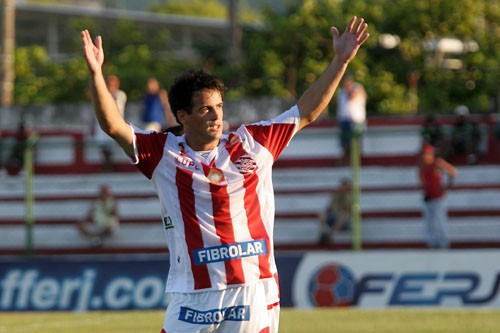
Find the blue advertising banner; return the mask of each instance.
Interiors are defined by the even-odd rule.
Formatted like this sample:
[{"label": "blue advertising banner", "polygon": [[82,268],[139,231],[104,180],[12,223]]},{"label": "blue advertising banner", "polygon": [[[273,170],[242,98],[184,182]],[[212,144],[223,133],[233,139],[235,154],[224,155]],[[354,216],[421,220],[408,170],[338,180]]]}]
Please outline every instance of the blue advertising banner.
[{"label": "blue advertising banner", "polygon": [[[75,311],[149,309],[166,308],[165,285],[169,264],[168,256],[149,255],[147,256],[116,256],[103,258],[95,257],[58,257],[38,258],[30,260],[24,259],[0,259],[0,311]],[[301,256],[285,256],[282,260],[278,259],[278,264],[283,269],[284,277],[282,283],[282,306],[292,306],[291,292],[293,275]]]},{"label": "blue advertising banner", "polygon": [[[279,274],[282,307],[344,307],[348,306],[365,308],[404,307],[500,307],[500,250],[441,251],[423,251],[306,252],[287,252],[275,253]],[[140,256],[78,257],[57,257],[29,259],[0,259],[0,311],[74,311],[152,309],[164,309],[167,305],[164,289],[169,265],[168,255],[145,255]]]},{"label": "blue advertising banner", "polygon": [[57,258],[42,259],[2,261],[0,267],[0,311],[24,311],[43,310],[58,311],[116,310],[135,309],[165,308],[165,283],[168,270],[168,259],[161,257],[115,257],[103,259],[89,258]]}]

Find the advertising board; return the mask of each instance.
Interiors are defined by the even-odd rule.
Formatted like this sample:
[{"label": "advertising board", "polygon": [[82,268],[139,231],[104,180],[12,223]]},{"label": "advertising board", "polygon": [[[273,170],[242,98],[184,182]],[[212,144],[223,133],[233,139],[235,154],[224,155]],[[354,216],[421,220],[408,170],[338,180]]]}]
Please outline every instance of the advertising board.
[{"label": "advertising board", "polygon": [[312,252],[304,255],[294,276],[292,291],[294,306],[305,308],[324,306],[391,307],[416,306],[443,307],[500,307],[500,252],[492,250],[462,251],[455,250],[453,251],[400,251],[346,252]]},{"label": "advertising board", "polygon": [[2,261],[0,265],[0,311],[31,311],[35,310],[66,311],[146,309],[165,308],[166,304],[164,289],[168,268],[168,261],[163,257],[149,257],[119,257],[107,258],[102,260],[94,258],[83,259],[74,257],[27,260]]},{"label": "advertising board", "polygon": [[[281,290],[281,306],[306,308],[319,307],[351,307],[372,308],[397,307],[500,307],[500,251],[493,250],[443,251],[424,251],[305,252],[284,252],[276,254]],[[167,304],[164,290],[169,264],[168,256],[163,255],[115,256],[103,258],[89,257],[58,257],[29,259],[17,258],[0,260],[0,311],[74,311],[152,309],[165,309]]]}]

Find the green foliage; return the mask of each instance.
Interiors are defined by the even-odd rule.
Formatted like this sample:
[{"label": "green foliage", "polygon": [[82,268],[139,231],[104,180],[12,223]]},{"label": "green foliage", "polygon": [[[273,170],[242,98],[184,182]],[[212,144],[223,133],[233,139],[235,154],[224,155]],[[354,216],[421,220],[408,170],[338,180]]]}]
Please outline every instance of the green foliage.
[{"label": "green foliage", "polygon": [[291,3],[287,5],[283,14],[270,6],[263,8],[263,19],[266,26],[262,29],[249,31],[244,47],[247,60],[245,65],[246,75],[250,80],[246,93],[250,95],[259,95],[263,94],[276,95],[292,99],[296,98],[325,67],[331,59],[332,45],[328,22],[332,21],[338,11],[338,2],[307,0],[299,3]]},{"label": "green foliage", "polygon": [[[80,31],[87,27],[94,36],[103,35],[106,58],[105,70],[107,74],[116,74],[122,79],[122,88],[127,91],[130,100],[142,99],[144,83],[149,76],[157,76],[164,86],[171,84],[174,75],[190,66],[202,67],[218,74],[231,88],[227,97],[275,95],[294,100],[320,75],[334,56],[330,31],[332,24],[342,31],[351,15],[363,16],[369,24],[370,37],[349,67],[349,71],[368,91],[368,112],[372,114],[401,114],[435,112],[450,112],[457,104],[466,104],[474,112],[492,111],[498,101],[500,69],[500,3],[496,0],[434,0],[403,0],[395,2],[391,0],[321,0],[284,0],[284,6],[263,5],[259,13],[255,13],[244,0],[240,2],[240,16],[246,23],[260,20],[258,24],[244,25],[243,46],[243,58],[240,66],[230,65],[227,60],[228,40],[209,41],[195,45],[200,58],[196,63],[176,57],[168,47],[169,33],[163,29],[141,26],[124,19],[109,23],[83,18],[72,20],[67,28],[75,37],[71,45],[75,55],[74,59],[56,62],[49,58],[45,49],[39,45],[16,50],[16,76],[15,99],[17,104],[49,103],[65,101],[77,101],[85,98],[82,92],[87,84],[86,66],[81,55]],[[224,18],[228,15],[227,2],[195,0],[189,1],[173,0],[151,9],[170,14]],[[439,53],[433,48],[441,38],[455,38],[478,48],[462,53]],[[383,33],[399,37],[399,44],[393,48],[383,48],[378,39]],[[450,59],[463,65],[453,69],[443,66]],[[410,77],[418,79],[412,90]],[[332,102],[331,112],[336,108]]]},{"label": "green foliage", "polygon": [[228,16],[227,11],[227,7],[222,4],[217,0],[171,0],[166,3],[161,5],[155,5],[151,7],[151,11],[161,12],[161,13],[182,15],[191,16],[198,16],[218,18],[224,18]]},{"label": "green foliage", "polygon": [[124,19],[118,20],[112,24],[98,23],[88,18],[71,20],[68,28],[73,31],[75,38],[72,47],[77,56],[61,62],[56,62],[49,58],[46,49],[40,46],[34,46],[27,48],[19,48],[16,52],[16,74],[15,103],[21,105],[81,101],[87,97],[84,92],[88,84],[88,71],[81,52],[81,42],[79,32],[84,29],[89,29],[93,37],[102,35],[106,62],[104,66],[105,75],[115,74],[121,78],[121,88],[127,92],[129,100],[138,100],[142,99],[147,78],[151,76],[157,76],[160,82],[166,85],[171,83],[173,75],[191,64],[184,60],[176,60],[166,48],[170,37],[168,31],[157,29],[153,26],[149,27],[138,27],[134,22]]},{"label": "green foliage", "polygon": [[[368,112],[373,113],[402,114],[416,112],[450,112],[457,104],[466,104],[474,111],[490,111],[493,97],[498,93],[500,48],[500,7],[497,1],[477,0],[461,0],[454,2],[447,0],[426,1],[418,0],[404,0],[396,2],[390,0],[306,1],[288,1],[284,12],[269,6],[263,10],[264,29],[249,32],[245,45],[246,62],[245,69],[249,78],[246,94],[257,95],[268,93],[296,99],[307,87],[311,80],[319,75],[333,56],[329,26],[334,25],[342,31],[348,18],[354,15],[365,18],[369,25],[370,38],[360,51],[349,69],[358,81],[364,85],[369,95]],[[465,42],[476,41],[480,49],[473,52],[441,55],[425,47],[447,37],[457,38]],[[384,33],[398,36],[400,40],[398,47],[386,50],[378,44],[378,37]],[[444,59],[457,59],[464,65],[456,70],[443,67]],[[410,77],[419,77],[416,88],[417,100],[410,90]]]},{"label": "green foliage", "polygon": [[17,48],[15,56],[16,87],[14,97],[15,103],[19,105],[38,104],[44,104],[81,99],[86,85],[88,73],[84,61],[79,59],[71,59],[64,63],[58,64],[50,60],[45,49],[39,46],[34,46],[27,48]]},{"label": "green foliage", "polygon": [[[403,103],[399,110],[393,108],[398,106],[397,100],[401,84],[406,90],[408,95],[409,78],[412,73],[418,73],[420,78],[418,82],[418,112],[450,112],[457,104],[466,104],[475,112],[490,111],[493,98],[497,94],[499,73],[498,56],[500,45],[500,34],[493,34],[488,31],[497,31],[500,27],[500,6],[491,1],[462,0],[454,2],[443,0],[432,1],[410,0],[397,1],[397,4],[384,0],[373,0],[370,5],[370,12],[380,12],[383,7],[383,15],[372,16],[369,20],[372,41],[376,41],[382,32],[397,35],[400,39],[399,47],[392,49],[384,49],[379,44],[369,48],[370,55],[366,64],[371,68],[375,67],[381,72],[388,71],[392,73],[396,84],[393,89],[382,94],[377,94],[378,76],[366,83],[371,99],[370,108],[380,113],[405,113],[412,112],[412,108],[405,108]],[[475,41],[480,48],[464,53],[440,53],[428,47],[436,44],[439,39],[452,37],[465,42]],[[444,66],[446,59],[461,61],[462,67],[455,69],[451,69]]]}]

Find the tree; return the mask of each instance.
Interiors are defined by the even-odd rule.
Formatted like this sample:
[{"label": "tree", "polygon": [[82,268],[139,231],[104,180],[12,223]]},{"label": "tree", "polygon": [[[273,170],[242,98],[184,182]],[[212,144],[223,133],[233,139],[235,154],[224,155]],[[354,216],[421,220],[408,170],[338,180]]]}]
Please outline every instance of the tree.
[{"label": "tree", "polygon": [[[284,10],[268,6],[263,11],[263,28],[246,32],[245,45],[246,60],[245,67],[248,84],[245,93],[254,95],[273,94],[295,99],[324,68],[333,55],[329,30],[331,24],[343,29],[346,19],[355,14],[367,20],[371,37],[348,69],[366,88],[369,96],[368,109],[370,113],[402,114],[415,112],[417,107],[419,112],[446,112],[452,110],[455,105],[466,104],[473,110],[483,112],[491,110],[492,99],[498,94],[500,39],[500,6],[497,0],[463,0],[452,2],[445,0],[428,1],[414,0],[403,0],[396,3],[390,0],[319,1],[306,0],[301,2],[288,0]],[[455,54],[440,54],[433,48],[442,38],[451,37],[471,46],[466,53]],[[379,41],[383,34],[391,35],[399,42],[392,49],[384,48]],[[456,68],[449,68],[447,64],[462,64]],[[418,94],[418,104],[412,98]],[[474,49],[475,42],[479,49]]]},{"label": "tree", "polygon": [[130,100],[137,100],[142,98],[146,81],[149,76],[161,74],[158,78],[165,86],[174,74],[190,65],[187,61],[174,59],[165,48],[170,37],[167,32],[150,27],[139,27],[131,21],[125,19],[110,23],[98,23],[90,19],[75,19],[70,22],[68,29],[72,30],[75,37],[73,48],[76,56],[65,61],[56,62],[49,58],[46,48],[39,46],[34,46],[16,49],[15,64],[16,80],[15,103],[19,105],[56,103],[81,101],[86,98],[84,92],[88,84],[88,71],[84,60],[81,56],[81,43],[78,37],[81,30],[88,27],[96,35],[103,34],[106,57],[105,74],[117,74],[121,79],[123,88],[127,93]]},{"label": "tree", "polygon": [[[263,7],[263,28],[249,31],[244,48],[247,56],[245,70],[249,79],[246,93],[253,95],[267,94],[272,95],[278,95],[288,99],[295,99],[310,85],[327,66],[333,55],[332,39],[329,28],[333,22],[339,26],[344,26],[349,18],[344,15],[341,2],[335,1],[322,1],[306,0],[301,2],[287,2],[283,11],[271,6]],[[358,75],[363,76],[366,69],[362,65],[363,53],[366,51],[361,50],[360,54],[351,66],[352,70],[359,71]]]},{"label": "tree", "polygon": [[[219,75],[231,88],[228,97],[255,96],[277,96],[294,101],[326,67],[333,56],[330,26],[335,25],[342,30],[352,14],[362,17],[369,23],[370,38],[347,69],[368,91],[368,113],[373,114],[404,114],[434,112],[450,112],[457,104],[465,104],[474,112],[496,111],[499,107],[500,11],[500,0],[437,0],[433,1],[409,0],[394,1],[390,0],[303,0],[283,0],[283,6],[264,5],[258,15],[248,8],[248,2],[242,2],[240,17],[251,18],[253,24],[243,24],[243,60],[239,68],[228,62],[228,40],[211,41],[195,45],[199,55],[197,60],[178,59],[168,48],[169,34],[154,27],[138,27],[135,23],[125,20],[98,23],[88,19],[73,20],[68,28],[76,37],[83,27],[104,35],[106,56],[106,73],[118,75],[131,100],[142,98],[144,83],[148,76],[156,75],[166,87],[175,75],[188,67],[203,67]],[[80,51],[80,40],[75,38],[74,59],[57,64],[48,58],[45,50],[38,46],[16,50],[16,89],[15,102],[23,104],[80,100],[84,98],[82,91],[87,83],[85,67]],[[208,15],[215,17],[228,17],[227,6],[215,0],[205,1],[183,1],[175,0],[154,9],[169,14]],[[460,52],[443,52],[439,43],[447,38],[463,46]],[[255,17],[260,18],[260,24],[255,24]]]},{"label": "tree", "polygon": [[[378,64],[393,74],[397,82],[408,86],[408,79],[411,73],[418,72],[420,77],[418,85],[419,110],[423,112],[449,111],[459,104],[467,104],[474,111],[490,111],[491,96],[495,96],[495,85],[498,86],[499,68],[497,59],[500,46],[500,26],[498,1],[487,1],[463,0],[455,2],[440,0],[429,2],[414,0],[399,1],[396,7],[386,1],[378,0],[374,2],[384,7],[383,14],[375,19],[378,31],[395,35],[400,38],[400,45],[394,50],[379,50],[370,60],[370,65]],[[463,52],[450,53],[441,51],[438,46],[442,38],[451,38],[464,44]],[[382,101],[379,110],[384,111]],[[452,63],[457,67],[449,67]]]},{"label": "tree", "polygon": [[171,0],[166,3],[161,5],[155,5],[151,6],[151,11],[157,11],[162,13],[171,14],[183,15],[190,16],[198,16],[218,18],[224,18],[228,16],[227,7],[219,2],[218,0]]},{"label": "tree", "polygon": [[0,14],[3,22],[0,30],[2,34],[2,44],[0,47],[0,61],[1,59],[0,68],[2,69],[0,77],[0,105],[5,106],[10,106],[13,102],[14,78],[15,74],[13,69],[15,46],[15,4],[14,0],[4,0],[1,9]]}]

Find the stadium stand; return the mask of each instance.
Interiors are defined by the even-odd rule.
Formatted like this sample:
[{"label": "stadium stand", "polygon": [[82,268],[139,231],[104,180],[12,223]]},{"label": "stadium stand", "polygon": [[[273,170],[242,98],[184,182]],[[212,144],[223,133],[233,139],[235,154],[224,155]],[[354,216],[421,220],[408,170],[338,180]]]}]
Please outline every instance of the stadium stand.
[{"label": "stadium stand", "polygon": [[[37,147],[34,186],[35,205],[34,250],[38,255],[109,253],[161,253],[167,251],[157,200],[151,184],[129,164],[123,153],[117,148],[114,174],[100,173],[100,157],[92,142],[82,143],[83,135],[77,132],[52,130],[41,133]],[[378,249],[425,248],[424,225],[421,215],[421,197],[416,168],[417,156],[421,145],[419,121],[411,120],[371,119],[362,143],[361,198],[363,249]],[[350,168],[334,166],[340,153],[336,130],[332,123],[325,121],[300,133],[276,163],[273,179],[275,185],[276,207],[275,245],[278,250],[292,250],[315,249],[318,235],[317,214],[326,206],[330,193],[341,179],[351,175]],[[486,135],[479,165],[469,166],[457,161],[459,173],[454,186],[448,194],[451,248],[500,248],[500,168],[499,146],[492,135]],[[25,189],[24,174],[12,177],[3,173],[0,178],[0,255],[19,255],[24,253],[26,233],[24,223],[26,211],[24,200]],[[78,232],[75,224],[85,216],[102,183],[109,184],[118,200],[121,225],[117,233],[99,247],[92,247]],[[347,231],[339,234],[331,249],[351,249],[351,234]],[[489,133],[489,123],[484,123],[485,133]]]}]

